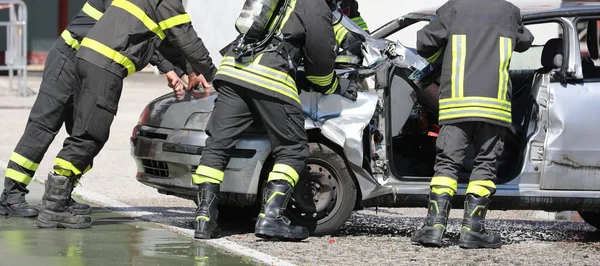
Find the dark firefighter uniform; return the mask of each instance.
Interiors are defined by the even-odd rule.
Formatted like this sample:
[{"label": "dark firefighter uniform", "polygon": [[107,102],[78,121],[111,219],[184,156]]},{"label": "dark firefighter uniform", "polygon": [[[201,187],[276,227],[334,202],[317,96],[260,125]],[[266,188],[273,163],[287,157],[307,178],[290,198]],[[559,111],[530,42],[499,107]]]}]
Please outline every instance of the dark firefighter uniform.
[{"label": "dark firefighter uniform", "polygon": [[[81,41],[107,8],[110,6],[111,0],[89,0],[63,32],[49,53],[45,65],[45,69],[39,93],[32,108],[25,131],[10,158],[5,175],[5,186],[0,203],[6,213],[12,216],[35,217],[39,211],[26,203],[25,196],[28,192],[27,187],[35,173],[43,157],[64,122],[67,132],[71,135],[73,124],[73,92],[78,85],[75,72],[75,53],[79,49]],[[154,65],[158,65],[161,71],[167,72],[175,67],[157,53],[150,62]],[[69,201],[72,210],[77,213],[84,214],[90,214],[91,208],[86,204],[80,204],[71,199]],[[84,168],[89,170],[91,166]]]},{"label": "dark firefighter uniform", "polygon": [[[218,198],[221,183],[224,178],[224,171],[230,159],[231,153],[242,133],[256,120],[261,121],[269,137],[275,162],[269,176],[263,199],[262,208],[255,227],[255,234],[259,237],[268,237],[280,239],[303,239],[308,237],[308,230],[303,227],[290,225],[288,220],[283,214],[290,196],[308,157],[308,138],[304,128],[304,118],[299,97],[295,68],[303,58],[306,77],[315,90],[324,94],[341,93],[337,77],[334,72],[335,50],[335,37],[333,33],[332,12],[324,0],[291,0],[279,30],[285,40],[275,51],[260,52],[248,63],[237,62],[231,48],[226,53],[220,66],[213,85],[219,93],[207,129],[209,135],[197,171],[192,177],[193,183],[199,186],[199,202],[196,214],[196,238],[209,238],[217,236]],[[274,38],[271,43],[280,43]]]},{"label": "dark firefighter uniform", "polygon": [[[347,49],[347,53],[358,56],[362,55],[361,54],[360,49],[360,45],[352,45],[361,42],[351,34],[347,34],[350,32],[340,23],[334,24],[334,29],[336,40],[338,47],[342,47],[343,49]],[[355,23],[362,29],[367,32],[369,31],[367,24],[361,16],[358,3],[356,0],[327,0],[332,2],[335,4],[339,5],[344,15],[351,19]]]},{"label": "dark firefighter uniform", "polygon": [[465,248],[496,248],[501,246],[501,241],[499,236],[486,231],[483,225],[490,197],[496,190],[497,157],[502,153],[505,130],[511,123],[511,87],[508,70],[513,51],[523,52],[530,48],[534,37],[522,24],[520,10],[512,4],[504,0],[451,0],[438,9],[434,20],[417,33],[417,52],[431,63],[443,58],[440,91],[440,100],[439,123],[442,127],[437,143],[438,153],[436,158],[435,175],[432,180],[426,225],[415,233],[413,241],[427,245],[440,245],[443,233],[446,227],[451,198],[457,192],[457,173],[463,163],[466,147],[472,143],[477,154],[467,190],[459,246]]},{"label": "dark firefighter uniform", "polygon": [[79,176],[89,169],[95,157],[100,151],[108,139],[110,127],[117,112],[124,78],[140,70],[153,60],[161,61],[165,58],[156,58],[155,53],[157,48],[171,46],[180,50],[194,72],[205,76],[209,80],[213,78],[216,70],[207,50],[195,32],[180,0],[114,0],[101,18],[89,32],[78,44],[75,67],[78,84],[74,91],[74,121],[71,134],[65,141],[62,149],[56,157],[54,171],[48,178],[42,204],[43,209],[38,216],[37,224],[41,227],[49,227],[86,228],[91,226],[91,216],[75,215],[66,208],[65,198]]}]

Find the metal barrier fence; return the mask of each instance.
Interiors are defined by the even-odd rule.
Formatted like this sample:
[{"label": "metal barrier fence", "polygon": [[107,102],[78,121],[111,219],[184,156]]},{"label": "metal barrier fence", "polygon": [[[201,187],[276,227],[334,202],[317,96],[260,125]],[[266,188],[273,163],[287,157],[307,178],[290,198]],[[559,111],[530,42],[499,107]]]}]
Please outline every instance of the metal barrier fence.
[{"label": "metal barrier fence", "polygon": [[27,86],[26,82],[27,78],[27,8],[25,4],[22,0],[0,0],[0,10],[8,9],[9,16],[8,21],[0,21],[0,27],[6,27],[6,39],[5,64],[0,66],[0,71],[4,71],[8,70],[9,74],[9,85],[11,90],[13,90],[13,82],[14,70],[17,74],[17,88],[20,96],[27,96]]}]

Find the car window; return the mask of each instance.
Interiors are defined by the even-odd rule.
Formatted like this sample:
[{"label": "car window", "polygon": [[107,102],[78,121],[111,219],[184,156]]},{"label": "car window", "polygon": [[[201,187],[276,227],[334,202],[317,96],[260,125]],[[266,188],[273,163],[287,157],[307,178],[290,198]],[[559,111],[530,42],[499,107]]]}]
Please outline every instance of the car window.
[{"label": "car window", "polygon": [[545,22],[547,23],[542,23],[530,25],[526,25],[526,28],[530,30],[534,36],[534,41],[530,49],[522,53],[515,52],[513,53],[510,65],[510,70],[536,70],[542,68],[541,60],[543,48],[547,41],[554,38],[558,38],[562,37],[562,29],[561,25],[555,22]]},{"label": "car window", "polygon": [[[598,31],[600,22],[598,18],[582,20],[577,20],[576,26],[578,31],[579,39],[582,70],[584,79],[596,78],[600,78],[600,67],[599,44],[599,36]],[[591,34],[595,34],[595,36],[591,36]],[[588,35],[591,38],[588,40]]]}]

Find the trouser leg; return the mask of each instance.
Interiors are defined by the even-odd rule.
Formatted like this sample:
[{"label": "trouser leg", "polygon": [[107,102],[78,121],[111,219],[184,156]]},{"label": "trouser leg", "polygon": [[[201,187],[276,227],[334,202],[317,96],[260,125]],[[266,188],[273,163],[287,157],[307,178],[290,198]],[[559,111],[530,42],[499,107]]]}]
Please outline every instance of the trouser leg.
[{"label": "trouser leg", "polygon": [[497,160],[503,152],[504,146],[505,128],[497,125],[480,122],[476,127],[474,135],[474,147],[477,152],[477,154],[473,164],[473,170],[471,174],[470,183],[466,193],[471,193],[481,197],[488,197],[496,193],[495,183],[497,176],[498,168],[498,164]]},{"label": "trouser leg", "polygon": [[207,132],[209,136],[203,149],[201,161],[196,173],[192,175],[192,182],[198,186],[198,207],[196,211],[196,217],[195,238],[207,239],[218,236],[219,230],[217,225],[218,217],[218,209],[220,185],[224,178],[224,170],[229,161],[231,152],[234,148],[240,136],[253,122],[253,117],[247,104],[244,98],[244,92],[246,89],[235,85],[223,82],[216,82],[214,85],[219,93],[216,99],[213,111],[207,127]]},{"label": "trouser leg", "polygon": [[505,128],[500,126],[482,122],[477,124],[474,135],[474,145],[475,149],[478,153],[474,162],[474,166],[466,193],[466,199],[464,205],[464,216],[462,224],[459,246],[463,248],[497,248],[501,246],[501,239],[499,235],[487,231],[485,227],[485,218],[490,200],[489,197],[495,194],[496,190],[495,182],[498,168],[497,163],[497,159],[501,154],[503,150],[505,132]]},{"label": "trouser leg", "polygon": [[72,99],[73,91],[77,84],[75,76],[75,65],[71,58],[56,49],[52,49],[49,53],[45,63],[45,68],[40,89],[28,118],[25,130],[22,136],[11,155],[5,174],[4,189],[0,202],[10,215],[17,216],[36,216],[38,211],[26,205],[25,196],[28,192],[27,187],[34,175],[44,155],[64,122],[69,119],[69,114],[72,107]]},{"label": "trouser leg", "polygon": [[300,175],[304,169],[309,154],[308,149],[308,140],[304,125],[304,117],[300,106],[293,104],[255,92],[248,92],[249,97],[252,102],[251,108],[260,118],[269,136],[275,161],[274,166],[268,177],[267,184],[263,194],[263,199],[261,211],[255,226],[255,236],[263,238],[274,238],[282,240],[301,240],[310,236],[306,227],[291,225],[289,219],[283,215],[286,208],[294,187],[297,183]]},{"label": "trouser leg", "polygon": [[78,101],[74,103],[74,119],[72,133],[64,142],[63,149],[58,153],[54,167],[56,174],[67,176],[74,175],[81,175],[90,169],[94,158],[100,151],[108,140],[111,126],[117,111],[123,84],[123,80],[116,75],[110,72],[81,59],[76,62],[77,75],[81,85],[75,89],[74,98]]},{"label": "trouser leg", "polygon": [[465,151],[469,144],[471,139],[473,124],[469,122],[443,126],[438,137],[436,144],[438,151],[436,158],[435,170],[435,174],[430,183],[431,190],[429,194],[428,210],[425,225],[413,234],[412,241],[428,246],[441,246],[443,234],[446,229],[449,214],[451,207],[451,200],[457,190],[457,173],[462,166],[465,155]]}]

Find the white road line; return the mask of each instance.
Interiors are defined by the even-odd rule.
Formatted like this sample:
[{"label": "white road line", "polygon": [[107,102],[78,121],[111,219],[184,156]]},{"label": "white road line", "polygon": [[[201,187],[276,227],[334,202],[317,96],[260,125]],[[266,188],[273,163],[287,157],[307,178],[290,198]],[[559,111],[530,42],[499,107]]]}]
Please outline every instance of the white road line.
[{"label": "white road line", "polygon": [[[165,224],[160,221],[165,221],[169,218],[157,213],[144,211],[138,208],[108,197],[98,193],[83,189],[82,187],[77,187],[74,193],[80,196],[89,202],[101,205],[103,208],[112,209],[116,212],[129,217],[137,217],[144,216],[149,217],[149,220],[168,230],[190,238],[194,238],[194,230],[182,228]],[[295,264],[266,254],[254,249],[243,246],[224,238],[218,238],[220,239],[202,240],[197,240],[199,241],[218,248],[224,249],[243,256],[250,257],[258,261],[275,266],[294,266]],[[6,170],[7,161],[0,160],[0,170]],[[123,212],[118,210],[118,208],[125,208],[129,211]]]}]

